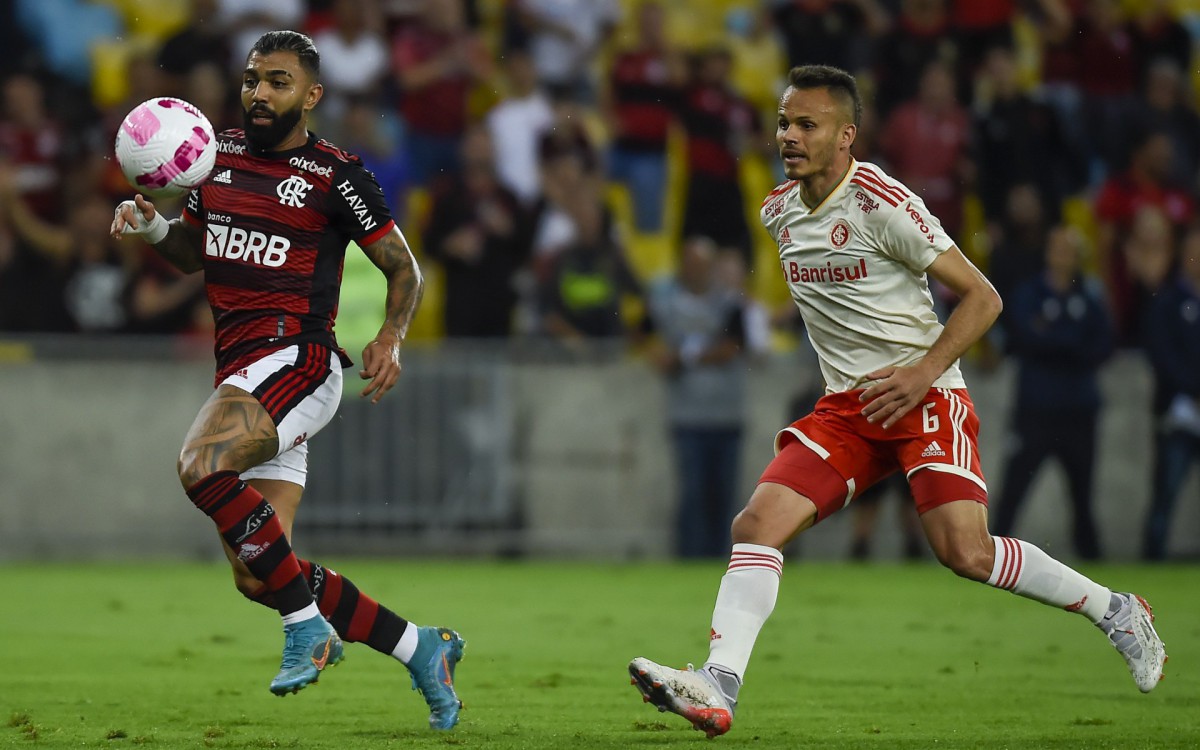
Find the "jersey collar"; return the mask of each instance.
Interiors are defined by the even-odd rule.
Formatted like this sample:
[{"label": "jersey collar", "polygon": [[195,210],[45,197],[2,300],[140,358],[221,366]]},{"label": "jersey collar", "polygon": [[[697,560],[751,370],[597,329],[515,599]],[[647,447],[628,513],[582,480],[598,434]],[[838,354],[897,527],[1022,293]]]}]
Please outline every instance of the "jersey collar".
[{"label": "jersey collar", "polygon": [[257,158],[274,159],[285,159],[311,147],[318,140],[318,136],[310,129],[306,142],[296,147],[281,151],[260,151],[252,147],[247,138],[247,151],[253,156]]}]

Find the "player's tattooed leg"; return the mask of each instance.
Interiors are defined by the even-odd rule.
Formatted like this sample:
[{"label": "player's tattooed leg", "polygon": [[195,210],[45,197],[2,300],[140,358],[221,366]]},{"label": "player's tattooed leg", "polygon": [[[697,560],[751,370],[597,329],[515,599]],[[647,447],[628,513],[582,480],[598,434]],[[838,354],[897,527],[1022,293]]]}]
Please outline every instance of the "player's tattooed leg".
[{"label": "player's tattooed leg", "polygon": [[270,416],[253,395],[233,386],[221,385],[212,395],[200,410],[185,439],[179,462],[179,476],[185,488],[214,472],[224,470],[243,471],[270,459],[277,453],[278,439],[276,427]]}]

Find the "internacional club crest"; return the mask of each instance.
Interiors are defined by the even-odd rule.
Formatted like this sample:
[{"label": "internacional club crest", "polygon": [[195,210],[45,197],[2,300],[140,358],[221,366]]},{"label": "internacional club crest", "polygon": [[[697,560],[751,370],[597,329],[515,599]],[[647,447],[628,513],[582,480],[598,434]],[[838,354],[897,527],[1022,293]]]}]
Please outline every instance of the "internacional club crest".
[{"label": "internacional club crest", "polygon": [[831,230],[830,237],[830,242],[835,249],[842,249],[849,241],[851,234],[849,224],[843,220],[839,219]]}]

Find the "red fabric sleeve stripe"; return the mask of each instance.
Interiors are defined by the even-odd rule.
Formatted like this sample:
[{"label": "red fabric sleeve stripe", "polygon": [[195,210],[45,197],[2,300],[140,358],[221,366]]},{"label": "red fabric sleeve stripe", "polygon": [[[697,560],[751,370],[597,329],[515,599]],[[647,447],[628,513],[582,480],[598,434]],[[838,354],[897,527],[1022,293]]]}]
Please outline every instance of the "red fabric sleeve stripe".
[{"label": "red fabric sleeve stripe", "polygon": [[869,182],[880,190],[887,193],[898,202],[902,203],[909,195],[901,190],[897,190],[893,187],[889,187],[886,182],[867,172],[865,172],[854,175],[854,179]]},{"label": "red fabric sleeve stripe", "polygon": [[908,196],[902,191],[890,188],[883,182],[867,173],[863,172],[855,175],[853,179],[861,184],[870,184],[875,186],[877,190],[884,192],[891,196],[894,201],[903,202]]},{"label": "red fabric sleeve stripe", "polygon": [[389,220],[386,224],[373,232],[357,240],[357,244],[361,247],[369,245],[377,241],[387,234],[395,225],[394,220]]},{"label": "red fabric sleeve stripe", "polygon": [[860,167],[856,175],[868,177],[885,189],[895,194],[902,200],[907,199],[908,193],[898,184],[893,184],[884,179],[882,174],[867,167]]},{"label": "red fabric sleeve stripe", "polygon": [[857,178],[853,178],[851,183],[859,186],[880,198],[890,205],[894,207],[899,205],[896,199],[880,190],[878,187],[860,180]]},{"label": "red fabric sleeve stripe", "polygon": [[768,194],[761,204],[760,208],[764,207],[776,196],[785,193],[797,185],[800,181],[796,180],[797,181],[790,181],[781,185]]}]

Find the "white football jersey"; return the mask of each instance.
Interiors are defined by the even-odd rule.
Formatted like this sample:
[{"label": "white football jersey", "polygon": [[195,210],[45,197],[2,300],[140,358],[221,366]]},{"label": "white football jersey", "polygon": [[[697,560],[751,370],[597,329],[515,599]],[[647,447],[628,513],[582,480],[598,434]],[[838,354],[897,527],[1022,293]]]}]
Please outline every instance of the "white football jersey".
[{"label": "white football jersey", "polygon": [[[917,195],[872,164],[853,160],[847,174],[820,205],[811,208],[801,199],[798,181],[785,182],[774,190],[761,205],[761,221],[778,244],[782,272],[804,321],[829,393],[866,387],[866,374],[886,367],[912,365],[926,353],[943,329],[935,312],[925,270],[954,243]],[[956,361],[932,385],[945,388],[966,387]]]}]

